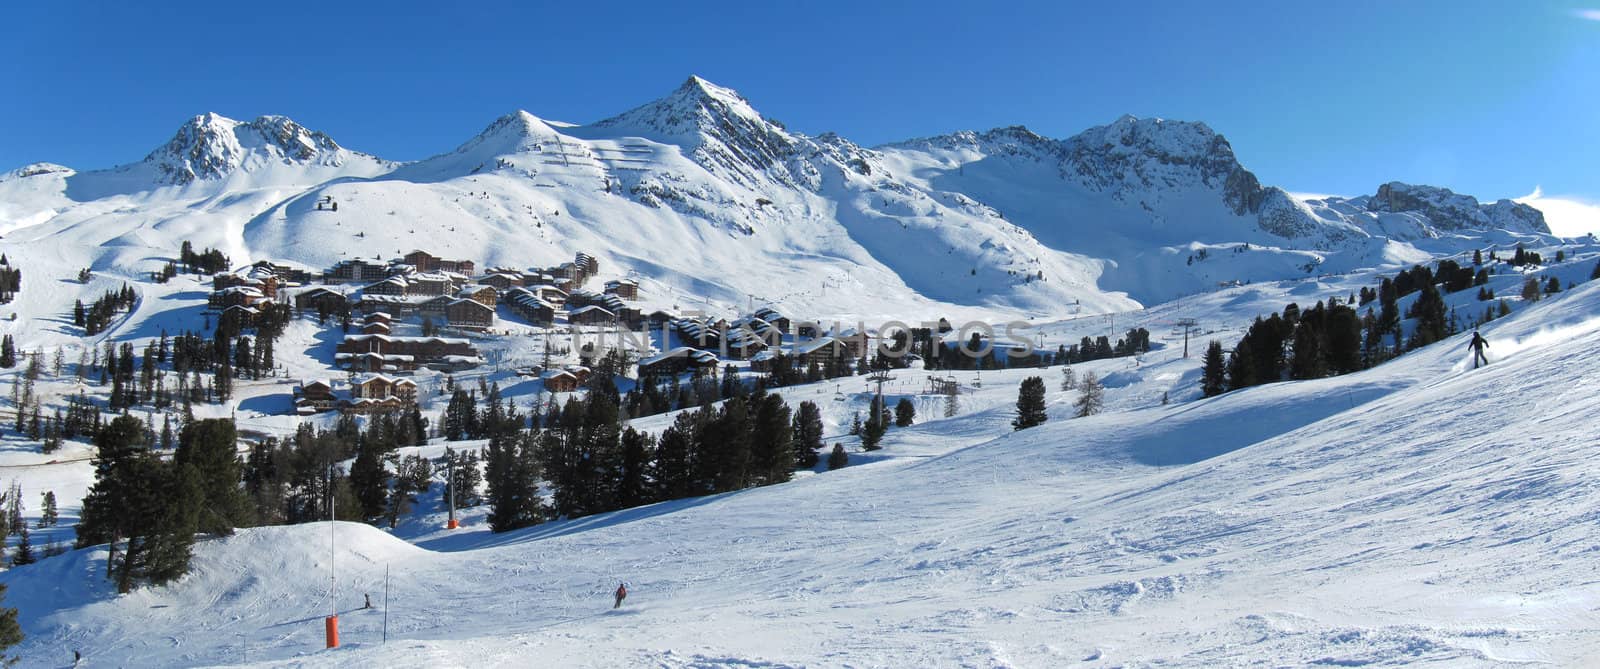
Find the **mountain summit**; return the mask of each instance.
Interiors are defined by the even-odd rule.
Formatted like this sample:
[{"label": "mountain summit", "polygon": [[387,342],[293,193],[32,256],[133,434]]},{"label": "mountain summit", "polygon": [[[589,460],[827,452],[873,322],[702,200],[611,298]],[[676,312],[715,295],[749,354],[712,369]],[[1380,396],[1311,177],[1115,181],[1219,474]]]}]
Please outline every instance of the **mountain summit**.
[{"label": "mountain summit", "polygon": [[241,170],[249,171],[268,165],[305,165],[338,167],[357,157],[368,160],[372,158],[344,149],[325,133],[308,129],[285,116],[267,115],[248,122],[242,122],[213,113],[196,116],[183,124],[171,140],[145,157],[143,163],[154,169],[158,185],[185,185],[198,180],[221,179]]}]

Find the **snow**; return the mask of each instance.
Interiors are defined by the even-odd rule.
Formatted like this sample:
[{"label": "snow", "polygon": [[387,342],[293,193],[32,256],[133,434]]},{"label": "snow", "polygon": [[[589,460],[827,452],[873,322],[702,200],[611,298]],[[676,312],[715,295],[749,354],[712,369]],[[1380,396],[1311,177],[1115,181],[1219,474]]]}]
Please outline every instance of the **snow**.
[{"label": "snow", "polygon": [[[801,321],[882,327],[884,319],[1025,322],[1021,338],[1047,348],[1146,326],[1157,346],[1147,354],[1074,366],[1105,380],[1107,413],[1077,420],[1057,369],[949,372],[963,389],[951,418],[920,368],[898,370],[883,391],[918,408],[918,425],[890,431],[883,450],[867,453],[845,431],[874,388],[857,377],[781,389],[787,401],[818,403],[828,437],[851,451],[850,468],[800,473],[793,483],[490,534],[481,507],[461,510],[462,530],[445,531],[436,491],[392,532],[346,523],[251,529],[197,546],[194,573],[178,583],[117,597],[103,580],[104,549],[84,549],[0,574],[25,624],[24,666],[57,666],[76,648],[102,666],[286,665],[613,666],[1093,666],[1287,664],[1580,664],[1594,652],[1596,493],[1590,459],[1600,289],[1586,282],[1600,246],[1534,232],[1521,209],[1424,187],[1385,184],[1426,201],[1425,209],[1378,210],[1367,197],[1299,196],[1249,185],[1225,140],[1202,124],[1128,117],[1063,141],[1012,128],[864,149],[836,136],[806,137],[772,124],[736,93],[694,77],[667,98],[588,127],[511,113],[454,151],[402,166],[359,154],[277,116],[246,123],[210,116],[185,126],[178,145],[203,157],[187,183],[163,149],[130,166],[87,173],[41,164],[0,175],[0,250],[24,270],[23,291],[0,309],[0,333],[71,366],[88,347],[203,329],[210,277],[147,280],[186,242],[227,252],[236,267],[267,259],[322,269],[342,260],[392,258],[414,248],[491,267],[550,267],[587,251],[606,269],[598,281],[638,282],[641,310],[738,321],[755,304]],[[1255,315],[1351,294],[1403,266],[1521,244],[1546,255],[1544,268],[1497,268],[1489,286],[1517,312],[1484,328],[1493,365],[1474,371],[1460,336],[1360,374],[1200,398],[1198,354],[1212,338],[1231,345]],[[199,416],[234,416],[249,437],[289,434],[300,421],[290,399],[298,382],[328,378],[341,332],[298,317],[275,346],[281,376],[237,383],[230,403],[195,407]],[[57,493],[63,526],[34,533],[34,544],[70,543],[79,502],[92,479],[91,448],[78,440],[46,457],[30,441],[0,436],[0,473],[23,484],[31,518],[45,489]],[[543,382],[512,371],[543,363],[551,330],[508,317],[468,341],[483,354],[456,383],[496,382],[519,407],[544,394]],[[127,283],[139,299],[96,338],[80,338],[69,308]],[[1008,425],[1019,382],[1044,375],[1051,422],[1017,434]],[[1525,274],[1581,286],[1531,305],[1516,298]],[[393,574],[388,644],[381,643],[381,613],[352,610],[368,592],[378,604],[385,567]],[[410,377],[431,417],[444,405],[444,375],[425,369]],[[67,375],[39,382],[47,408],[98,385]],[[321,615],[341,611],[345,648],[321,651]],[[1481,213],[1489,229],[1444,226],[1428,209]],[[1446,297],[1465,319],[1487,307],[1466,291]],[[1199,319],[1188,359],[1173,322]],[[329,531],[336,537],[337,597],[329,603]],[[613,613],[608,594],[621,579],[631,583],[628,604]],[[634,428],[659,433],[674,415],[633,420]],[[650,350],[674,352],[675,335],[651,333]],[[413,336],[416,322],[397,321],[391,339]],[[441,441],[402,452],[441,455]]]},{"label": "snow", "polygon": [[[948,419],[924,404],[918,426],[890,431],[884,452],[855,454],[852,466],[773,487],[661,504],[497,535],[486,533],[479,508],[463,513],[465,528],[453,533],[411,525],[396,535],[345,522],[332,529],[343,649],[321,650],[321,619],[328,611],[328,524],[247,530],[199,545],[193,574],[177,584],[117,597],[100,578],[105,552],[90,548],[8,572],[9,604],[22,607],[30,639],[22,649],[27,666],[52,664],[77,647],[95,664],[523,665],[532,657],[556,666],[820,666],[1253,664],[1491,664],[1533,661],[1573,666],[1600,649],[1590,630],[1600,593],[1590,578],[1600,551],[1589,528],[1600,504],[1589,453],[1600,397],[1571,391],[1599,374],[1600,284],[1589,283],[1485,326],[1495,359],[1488,368],[1471,371],[1463,335],[1357,375],[1252,388],[1207,400],[1192,399],[1196,363],[1167,344],[1143,357],[1077,365],[1107,379],[1107,414],[1068,420],[1073,392],[1055,390],[1057,370],[1046,370],[1051,422],[1017,434],[1006,428],[1017,381],[1040,370],[955,372],[965,387],[960,415]],[[851,409],[865,407],[866,389],[828,398],[844,380],[782,390],[790,400],[817,398],[830,416],[830,444]],[[1340,284],[1306,284],[1233,290],[1205,298],[1218,304],[1346,291]],[[382,612],[357,610],[367,592],[380,607],[384,571],[390,571],[389,641],[381,641]],[[613,613],[607,593],[622,579],[631,583],[628,602]],[[915,371],[903,370],[888,391],[915,395]],[[671,416],[638,420],[641,429],[660,430]],[[1179,399],[1164,406],[1152,396],[1166,388]],[[1221,308],[1192,303],[1185,308],[1223,315]]]}]

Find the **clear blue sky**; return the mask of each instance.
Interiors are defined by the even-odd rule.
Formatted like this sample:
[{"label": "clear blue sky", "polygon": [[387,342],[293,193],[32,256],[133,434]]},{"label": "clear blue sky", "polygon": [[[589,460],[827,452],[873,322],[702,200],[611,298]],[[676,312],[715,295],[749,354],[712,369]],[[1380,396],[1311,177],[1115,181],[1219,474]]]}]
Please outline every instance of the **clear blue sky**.
[{"label": "clear blue sky", "polygon": [[855,0],[775,3],[470,3],[234,3],[9,2],[0,7],[0,170],[45,160],[88,170],[139,160],[192,115],[211,110],[237,119],[283,113],[349,147],[402,161],[450,150],[505,112],[521,107],[547,119],[594,121],[666,94],[692,72],[742,92],[758,109],[803,133],[834,131],[865,145],[967,129],[1023,124],[1046,136],[1064,137],[1125,114],[1205,121],[1230,139],[1242,161],[1266,182],[1296,191],[1361,194],[1390,179],[1439,184],[1487,198],[1518,196],[1533,190],[1600,201],[1600,11],[1600,2],[1347,2],[898,3]]}]

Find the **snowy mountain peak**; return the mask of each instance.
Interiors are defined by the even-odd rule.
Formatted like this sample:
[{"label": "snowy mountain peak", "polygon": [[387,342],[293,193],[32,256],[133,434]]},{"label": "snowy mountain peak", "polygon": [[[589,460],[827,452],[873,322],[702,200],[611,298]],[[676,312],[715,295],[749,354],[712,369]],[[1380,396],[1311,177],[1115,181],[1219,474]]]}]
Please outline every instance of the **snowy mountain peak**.
[{"label": "snowy mountain peak", "polygon": [[1139,190],[1164,189],[1197,184],[1208,189],[1222,191],[1226,205],[1237,215],[1258,212],[1265,194],[1256,177],[1240,164],[1227,140],[1203,123],[1123,115],[1111,124],[1092,128],[1062,142],[1066,157],[1068,172],[1074,174],[1087,186],[1116,194]]},{"label": "snowy mountain peak", "polygon": [[341,165],[349,154],[326,134],[308,129],[286,117],[267,115],[246,123],[212,113],[196,116],[184,123],[168,143],[150,153],[142,162],[153,167],[161,184],[182,185],[196,181],[222,178],[239,169],[249,170],[264,163],[333,165]]},{"label": "snowy mountain peak", "polygon": [[456,153],[466,153],[485,148],[495,154],[510,154],[527,150],[537,143],[536,137],[553,133],[554,129],[542,119],[524,110],[518,110],[498,118],[483,131],[457,149]]},{"label": "snowy mountain peak", "polygon": [[697,76],[692,76],[667,96],[624,113],[595,123],[594,127],[626,135],[635,135],[676,144],[685,148],[697,162],[706,168],[749,184],[751,171],[767,171],[779,166],[793,154],[800,141],[777,124],[765,118],[734,90],[715,85]]},{"label": "snowy mountain peak", "polygon": [[1444,230],[1498,228],[1521,232],[1551,233],[1542,213],[1530,206],[1503,199],[1491,204],[1482,204],[1473,196],[1456,193],[1446,188],[1391,181],[1379,186],[1376,194],[1368,200],[1368,207],[1374,211],[1400,213],[1411,212],[1423,214],[1437,227]]}]

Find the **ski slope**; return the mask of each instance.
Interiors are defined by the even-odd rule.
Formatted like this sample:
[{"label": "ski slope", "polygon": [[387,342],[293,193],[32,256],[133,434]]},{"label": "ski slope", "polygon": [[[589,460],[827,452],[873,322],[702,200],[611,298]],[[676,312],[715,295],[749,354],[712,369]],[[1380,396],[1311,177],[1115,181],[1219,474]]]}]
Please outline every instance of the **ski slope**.
[{"label": "ski slope", "polygon": [[[412,544],[370,527],[347,523],[254,529],[198,546],[192,574],[177,584],[116,597],[101,578],[105,551],[91,548],[5,573],[9,603],[25,610],[24,666],[62,666],[75,647],[95,666],[259,665],[264,666],[1102,666],[1284,664],[1579,665],[1600,651],[1597,623],[1600,495],[1591,453],[1600,399],[1585,390],[1600,379],[1600,284],[1591,282],[1484,327],[1494,363],[1472,371],[1462,335],[1353,376],[1258,387],[1210,399],[1161,404],[1148,401],[1153,382],[1193,365],[1167,351],[1139,364],[1123,358],[1076,366],[1112,378],[1105,415],[1067,420],[1075,392],[1056,390],[1058,372],[1048,369],[1050,423],[1025,432],[1006,431],[1017,381],[1032,371],[986,372],[961,415],[890,431],[882,457],[780,486],[662,504],[492,536],[471,522],[460,534],[431,533]],[[385,569],[391,572],[387,643],[381,643],[382,612],[357,610],[367,592],[380,604]],[[321,616],[340,611],[345,647],[321,650]],[[631,583],[628,602],[612,612],[608,595],[620,579]],[[329,556],[339,574],[329,601]]]}]

